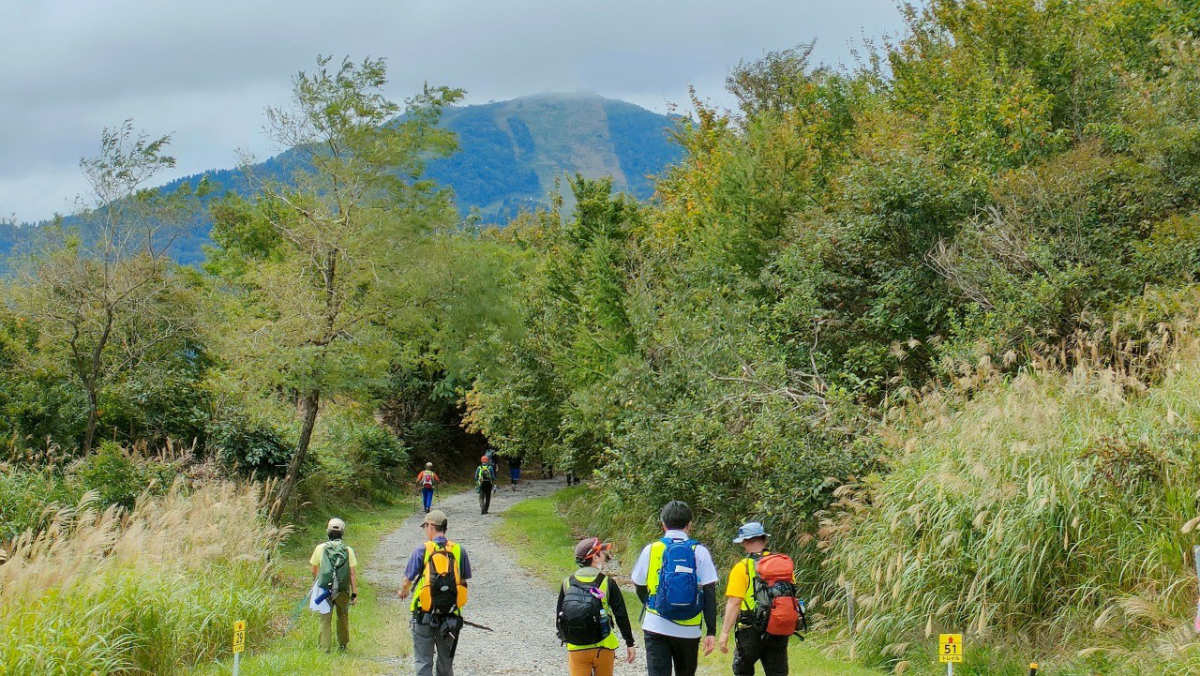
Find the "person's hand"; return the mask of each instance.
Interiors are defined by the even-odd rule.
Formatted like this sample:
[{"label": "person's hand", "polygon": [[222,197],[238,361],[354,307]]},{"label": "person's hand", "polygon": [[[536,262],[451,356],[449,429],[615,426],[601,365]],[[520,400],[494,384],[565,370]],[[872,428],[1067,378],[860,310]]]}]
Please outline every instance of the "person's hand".
[{"label": "person's hand", "polygon": [[631,664],[635,661],[636,655],[636,648],[633,646],[627,646],[627,663]]},{"label": "person's hand", "polygon": [[722,631],[718,640],[719,648],[722,653],[728,653],[728,643],[729,635],[726,631]]},{"label": "person's hand", "polygon": [[712,635],[706,635],[703,640],[703,654],[706,656],[710,655],[715,649],[716,638]]},{"label": "person's hand", "polygon": [[408,598],[409,594],[409,588],[403,587],[398,591],[398,595],[401,600]]}]

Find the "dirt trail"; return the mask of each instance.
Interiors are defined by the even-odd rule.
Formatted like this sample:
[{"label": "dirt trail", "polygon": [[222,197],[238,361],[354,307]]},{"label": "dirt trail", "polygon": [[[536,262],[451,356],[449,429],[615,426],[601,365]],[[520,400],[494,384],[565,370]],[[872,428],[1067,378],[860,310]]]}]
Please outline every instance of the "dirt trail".
[{"label": "dirt trail", "polygon": [[[492,538],[492,531],[501,520],[500,514],[521,500],[550,494],[564,485],[561,480],[544,481],[523,481],[515,493],[506,485],[500,486],[493,498],[489,515],[480,515],[476,495],[472,490],[447,497],[435,496],[434,508],[447,512],[449,538],[461,544],[467,552],[473,575],[470,586],[470,598],[465,616],[468,620],[494,628],[494,633],[466,627],[456,652],[455,673],[465,675],[566,673],[566,653],[555,636],[553,617],[557,594],[553,587],[520,567],[513,552]],[[407,601],[403,607],[393,591],[401,586],[408,557],[425,539],[418,527],[423,519],[423,512],[406,519],[402,527],[383,538],[375,552],[371,567],[364,571],[364,578],[380,590],[379,598],[390,598],[395,611],[407,615]],[[640,649],[635,665],[620,664],[615,672],[626,676],[645,672]],[[410,674],[413,670],[411,657],[389,661],[398,674]]]}]

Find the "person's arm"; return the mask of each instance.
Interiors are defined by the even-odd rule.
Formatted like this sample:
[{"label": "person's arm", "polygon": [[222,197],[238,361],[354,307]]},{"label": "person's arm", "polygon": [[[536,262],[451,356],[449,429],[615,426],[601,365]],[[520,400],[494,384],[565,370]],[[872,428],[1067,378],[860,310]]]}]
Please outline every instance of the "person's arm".
[{"label": "person's arm", "polygon": [[619,587],[616,582],[610,579],[609,584],[609,605],[612,611],[618,627],[627,646],[634,646],[635,642],[623,595]]},{"label": "person's arm", "polygon": [[728,642],[730,633],[737,621],[742,600],[736,597],[727,596],[721,632],[718,640],[719,648],[723,653],[728,653]]},{"label": "person's arm", "polygon": [[312,574],[315,580],[318,575],[319,567],[319,566],[315,564],[311,566],[312,572]]},{"label": "person's arm", "polygon": [[644,606],[648,604],[649,593],[647,585],[635,585],[635,592],[641,602]]},{"label": "person's arm", "polygon": [[703,600],[703,618],[706,628],[707,636],[715,636],[717,632],[716,617],[716,605],[717,585],[714,583],[702,586]]},{"label": "person's arm", "polygon": [[357,569],[355,565],[350,568],[350,583],[351,599],[352,603],[356,599],[358,586],[357,579]]}]

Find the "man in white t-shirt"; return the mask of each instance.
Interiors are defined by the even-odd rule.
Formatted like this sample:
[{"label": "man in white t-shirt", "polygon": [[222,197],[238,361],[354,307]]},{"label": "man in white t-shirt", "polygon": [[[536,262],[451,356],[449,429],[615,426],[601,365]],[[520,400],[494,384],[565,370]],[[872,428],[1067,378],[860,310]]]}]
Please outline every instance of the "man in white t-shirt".
[{"label": "man in white t-shirt", "polygon": [[[703,640],[704,654],[709,655],[715,647],[716,623],[716,590],[718,574],[709,551],[705,546],[690,539],[692,512],[687,504],[681,501],[671,501],[660,511],[660,521],[664,531],[664,538],[651,543],[642,550],[633,570],[632,577],[638,595],[646,609],[642,625],[644,632],[648,676],[693,676],[696,672],[703,625],[706,632]],[[695,563],[695,571],[688,571],[686,566],[676,565],[676,573],[694,574],[702,596],[700,612],[693,616],[672,620],[663,615],[654,607],[668,546],[672,542],[690,542]]]}]

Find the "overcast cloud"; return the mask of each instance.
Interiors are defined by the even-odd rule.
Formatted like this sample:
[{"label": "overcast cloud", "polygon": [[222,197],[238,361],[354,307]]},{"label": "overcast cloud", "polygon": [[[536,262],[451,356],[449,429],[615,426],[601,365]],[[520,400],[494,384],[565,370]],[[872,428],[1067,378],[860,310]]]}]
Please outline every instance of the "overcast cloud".
[{"label": "overcast cloud", "polygon": [[427,82],[466,88],[470,104],[548,91],[590,91],[664,112],[670,103],[685,103],[689,83],[716,105],[732,105],[722,82],[736,63],[817,38],[817,61],[845,65],[862,38],[898,32],[901,24],[894,0],[611,0],[604,2],[573,0],[370,0],[359,2],[239,0],[227,3],[188,3],[147,0],[51,0],[40,2],[5,0],[0,8],[0,213],[31,221],[71,210],[74,197],[86,190],[78,168],[79,157],[96,153],[100,130],[129,118],[150,135],[173,134],[172,152],[180,164],[168,178],[234,165],[238,147],[264,157],[277,151],[261,134],[264,106],[286,104],[292,74],[312,66],[316,54],[387,57],[390,77],[389,94],[400,100]]}]

